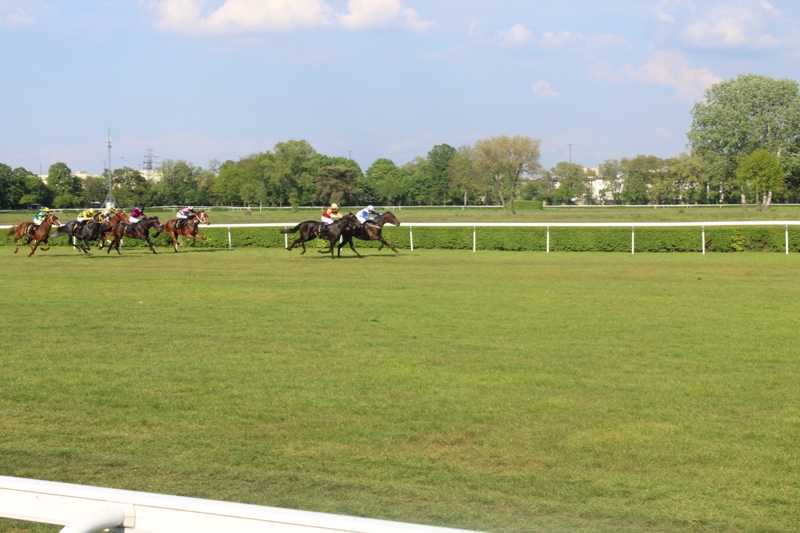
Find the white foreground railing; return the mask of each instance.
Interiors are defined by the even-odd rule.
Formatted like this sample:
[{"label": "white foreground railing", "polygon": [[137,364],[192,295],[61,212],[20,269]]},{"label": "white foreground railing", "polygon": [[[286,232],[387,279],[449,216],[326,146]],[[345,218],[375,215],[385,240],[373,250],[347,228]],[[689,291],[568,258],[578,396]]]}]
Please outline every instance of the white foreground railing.
[{"label": "white foreground railing", "polygon": [[[785,221],[773,220],[771,221],[720,221],[698,222],[600,222],[596,223],[576,222],[519,222],[513,223],[491,222],[457,222],[453,223],[435,222],[428,223],[420,222],[402,223],[403,227],[408,227],[409,233],[410,249],[414,251],[413,232],[413,227],[473,227],[473,252],[477,251],[477,228],[486,227],[546,228],[546,252],[550,253],[550,228],[631,228],[631,253],[635,254],[635,229],[646,227],[696,227],[701,229],[702,243],[702,255],[706,254],[706,244],[705,227],[761,226],[785,226],[785,253],[789,255],[789,226],[800,226],[800,221]],[[200,227],[221,228],[227,228],[227,233],[229,248],[232,249],[231,228],[291,228],[298,224],[296,221],[289,223],[250,223],[212,224]],[[288,247],[289,235],[284,235],[285,247]],[[9,225],[2,225],[0,229],[7,229],[13,227]]]},{"label": "white foreground railing", "polygon": [[107,528],[114,532],[137,533],[257,533],[470,533],[461,530],[345,516],[167,495],[0,476],[0,517],[18,520],[66,526],[62,533],[92,533]]},{"label": "white foreground railing", "polygon": [[[789,255],[789,226],[800,226],[800,221],[713,221],[709,222],[602,222],[596,223],[574,222],[524,222],[510,223],[488,222],[467,222],[447,223],[439,222],[427,223],[421,222],[401,223],[409,228],[410,249],[414,251],[413,232],[413,227],[473,227],[473,252],[477,251],[477,227],[501,227],[546,228],[546,252],[550,253],[550,228],[631,228],[631,253],[635,254],[635,228],[650,227],[696,227],[701,229],[702,239],[702,255],[706,253],[705,227],[738,226],[785,226],[785,253]],[[240,224],[212,224],[208,227],[227,227],[229,249],[232,249],[232,243],[231,228],[255,228],[260,227],[289,228],[294,226],[298,223],[244,223]],[[285,235],[285,247],[288,247],[288,235]]]}]

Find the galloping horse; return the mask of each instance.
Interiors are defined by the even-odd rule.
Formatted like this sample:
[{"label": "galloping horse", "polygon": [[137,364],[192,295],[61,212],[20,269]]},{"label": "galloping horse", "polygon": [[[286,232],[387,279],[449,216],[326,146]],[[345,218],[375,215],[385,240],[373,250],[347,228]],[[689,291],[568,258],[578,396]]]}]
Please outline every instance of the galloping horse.
[{"label": "galloping horse", "polygon": [[198,233],[198,227],[201,222],[209,225],[210,221],[206,211],[200,211],[186,220],[184,224],[178,229],[175,228],[179,219],[170,219],[164,226],[164,230],[172,239],[175,252],[177,252],[177,248],[179,244],[178,239],[179,235],[192,239],[190,246],[194,247],[197,237],[201,238],[206,245],[210,246],[205,237]]},{"label": "galloping horse", "polygon": [[57,238],[65,235],[69,235],[69,240],[77,250],[89,256],[90,242],[98,239],[101,233],[102,224],[92,219],[85,223],[81,228],[77,228],[78,221],[71,221],[60,227],[51,238]]},{"label": "galloping horse", "polygon": [[100,234],[97,240],[100,249],[103,249],[105,242],[111,243],[112,241],[106,237],[106,234],[110,232],[113,227],[122,222],[129,223],[128,215],[122,210],[121,210],[116,212],[113,216],[109,217],[100,229]]},{"label": "galloping horse", "polygon": [[133,225],[126,223],[118,223],[110,230],[113,240],[108,249],[107,254],[114,248],[121,255],[119,248],[120,243],[123,237],[128,237],[145,240],[148,244],[150,250],[155,254],[156,252],[150,239],[149,232],[150,228],[155,228],[156,232],[154,238],[160,234],[163,228],[157,217],[150,217],[141,220]]},{"label": "galloping horse", "polygon": [[320,251],[320,253],[330,253],[333,260],[334,256],[333,252],[335,241],[342,235],[342,231],[348,228],[353,228],[358,225],[356,217],[352,212],[326,227],[323,222],[311,221],[306,221],[299,224],[291,229],[283,229],[279,231],[283,234],[292,234],[299,231],[300,235],[286,250],[291,251],[295,245],[300,244],[304,247],[301,255],[306,254],[305,242],[312,240],[318,237],[323,237],[328,239],[330,243],[328,252]]},{"label": "galloping horse", "polygon": [[[18,253],[18,240],[24,237],[28,237],[27,245],[32,249],[28,257],[32,256],[41,242],[44,242],[47,246],[41,250],[46,251],[50,249],[49,240],[51,226],[59,227],[60,223],[55,215],[51,213],[45,219],[34,231],[32,237],[27,234],[29,227],[34,223],[30,222],[25,222],[14,226],[7,232],[7,236],[14,235],[13,241],[15,248],[14,253]],[[31,247],[31,241],[34,241],[34,245]]]},{"label": "galloping horse", "polygon": [[360,257],[364,257],[358,253],[354,247],[353,242],[354,237],[361,240],[370,241],[376,240],[382,242],[378,250],[382,249],[385,244],[396,253],[400,253],[382,237],[382,227],[387,223],[400,226],[399,221],[389,210],[373,220],[367,221],[362,225],[358,226],[353,229],[346,229],[342,234],[342,242],[338,245],[337,253],[340,254],[342,248],[345,244],[349,244],[354,253]]}]

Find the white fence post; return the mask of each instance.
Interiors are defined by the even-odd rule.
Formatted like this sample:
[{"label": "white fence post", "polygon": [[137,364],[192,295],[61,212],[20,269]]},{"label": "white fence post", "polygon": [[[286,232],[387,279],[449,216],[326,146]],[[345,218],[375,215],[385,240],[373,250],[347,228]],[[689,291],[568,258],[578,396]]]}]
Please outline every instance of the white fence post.
[{"label": "white fence post", "polygon": [[473,226],[473,253],[477,252],[476,251],[476,228],[477,227]]},{"label": "white fence post", "polygon": [[633,225],[631,228],[632,231],[631,236],[631,253],[634,254],[635,252],[635,228]]},{"label": "white fence post", "polygon": [[409,232],[410,246],[410,250],[414,252],[413,235],[412,226],[409,226]]},{"label": "white fence post", "polygon": [[705,230],[705,226],[702,226],[702,255],[705,255],[706,251],[706,241]]},{"label": "white fence post", "polygon": [[789,234],[788,225],[786,225],[785,228],[785,247],[786,255],[790,254],[789,253]]},{"label": "white fence post", "polygon": [[287,248],[287,250],[289,245],[288,240],[288,234],[284,234],[284,242],[285,240],[284,248]]},{"label": "white fence post", "polygon": [[550,251],[550,228],[548,225],[546,232],[546,253],[549,253]]},{"label": "white fence post", "polygon": [[228,238],[229,250],[233,251],[232,250],[232,245],[231,228],[229,227],[227,228]]}]

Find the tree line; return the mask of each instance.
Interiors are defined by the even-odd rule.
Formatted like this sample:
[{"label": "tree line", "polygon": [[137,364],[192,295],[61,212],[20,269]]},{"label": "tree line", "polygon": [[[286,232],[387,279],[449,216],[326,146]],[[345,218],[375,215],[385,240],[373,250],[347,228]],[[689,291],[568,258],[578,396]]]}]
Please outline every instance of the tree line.
[{"label": "tree line", "polygon": [[[797,81],[745,74],[710,87],[692,110],[692,125],[688,135],[690,151],[666,160],[649,154],[606,161],[594,170],[575,163],[560,162],[548,170],[540,165],[540,140],[525,136],[495,136],[457,147],[446,144],[435,145],[426,155],[399,166],[387,158],[377,159],[365,172],[351,159],[320,154],[305,140],[280,141],[271,150],[224,162],[211,161],[206,169],[181,160],[166,160],[158,167],[159,181],[146,180],[141,172],[126,166],[112,171],[113,194],[120,206],[167,205],[293,206],[338,203],[345,205],[377,204],[384,205],[498,204],[508,213],[515,214],[515,199],[538,200],[550,204],[699,204],[722,203],[753,203],[766,210],[773,201],[796,202],[800,199],[800,91]],[[12,168],[0,162],[0,208],[13,208],[41,204],[59,208],[78,207],[105,200],[108,174],[100,178],[77,179],[63,162],[51,165],[45,183],[24,168]]]}]

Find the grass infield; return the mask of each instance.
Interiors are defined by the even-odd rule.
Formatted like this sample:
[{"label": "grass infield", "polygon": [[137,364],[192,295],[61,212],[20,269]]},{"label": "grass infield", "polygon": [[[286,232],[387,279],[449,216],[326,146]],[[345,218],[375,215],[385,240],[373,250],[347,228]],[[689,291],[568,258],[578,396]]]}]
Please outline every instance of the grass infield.
[{"label": "grass infield", "polygon": [[[0,474],[498,532],[787,532],[800,530],[800,403],[799,354],[800,254],[630,254],[431,251],[392,253],[365,249],[366,260],[262,249],[203,250],[153,255],[143,249],[84,257],[64,246],[29,257],[0,248],[0,452]],[[0,531],[55,531],[59,529],[0,520]]]}]

